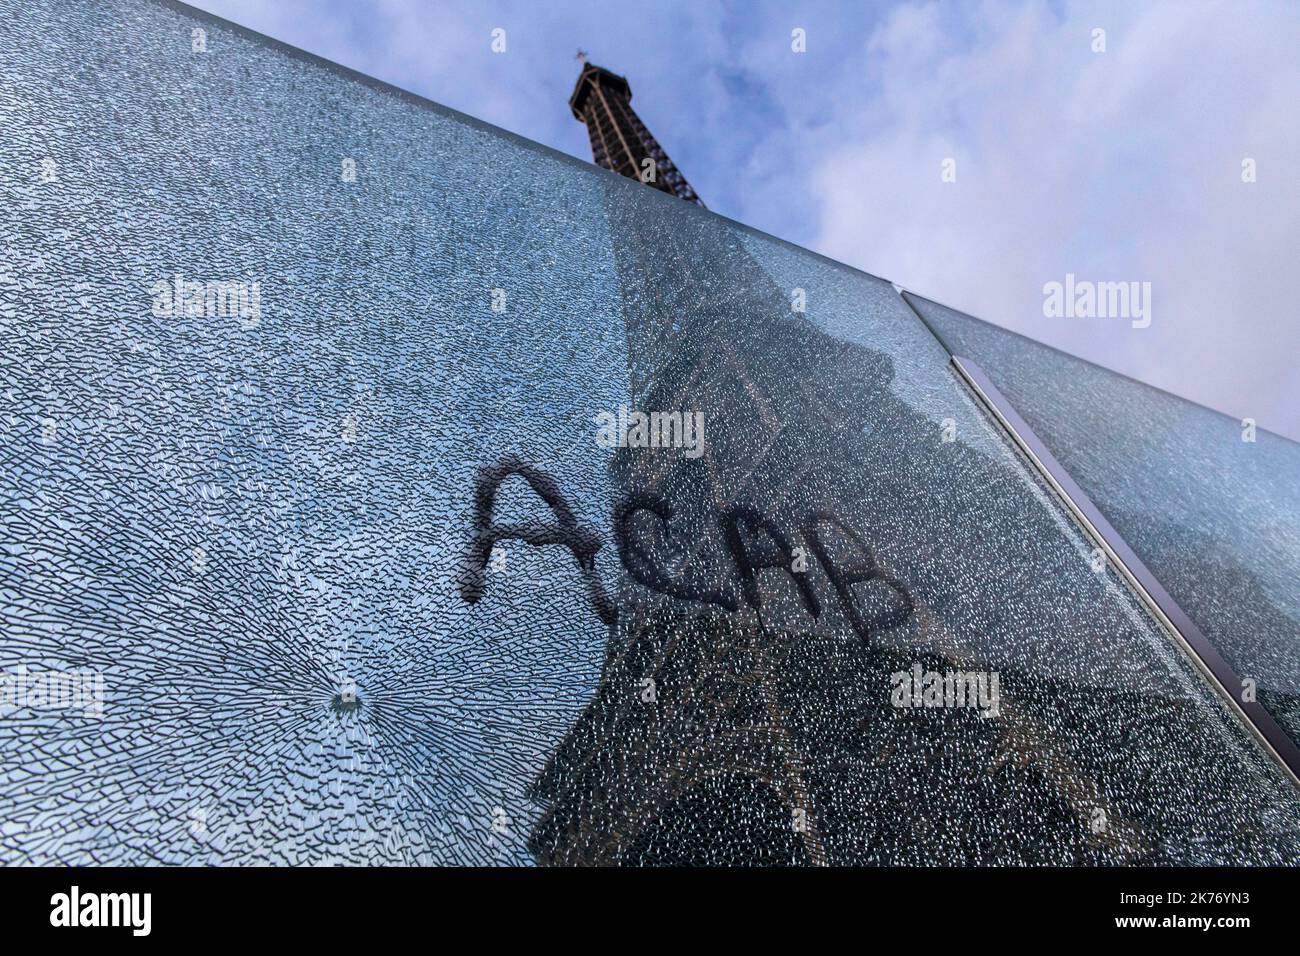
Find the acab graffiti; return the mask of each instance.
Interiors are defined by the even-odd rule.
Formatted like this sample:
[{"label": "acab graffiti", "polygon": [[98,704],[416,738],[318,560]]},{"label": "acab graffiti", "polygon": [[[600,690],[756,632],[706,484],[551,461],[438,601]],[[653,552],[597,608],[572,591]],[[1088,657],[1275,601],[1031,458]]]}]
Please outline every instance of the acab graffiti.
[{"label": "acab graffiti", "polygon": [[[733,577],[729,587],[701,588],[658,561],[648,529],[657,523],[666,541],[674,511],[670,503],[654,493],[639,493],[624,498],[612,509],[614,541],[622,567],[638,583],[658,593],[683,601],[707,603],[735,613],[742,601],[756,611],[762,610],[764,597],[758,573],[770,568],[785,572],[793,582],[804,610],[815,620],[820,619],[828,600],[836,603],[858,637],[868,643],[876,632],[899,626],[913,614],[913,600],[905,584],[886,571],[860,535],[829,511],[813,510],[798,523],[798,546],[774,519],[740,503],[727,506],[714,516],[729,556]],[[488,561],[497,542],[515,540],[537,547],[560,546],[569,550],[578,566],[590,608],[610,628],[617,624],[619,607],[606,590],[596,569],[596,557],[603,544],[598,532],[580,523],[553,477],[514,457],[481,469],[475,482],[473,528],[459,576],[459,593],[466,603],[476,604],[486,591]],[[495,515],[497,495],[502,483],[513,475],[522,478],[550,511],[550,519],[498,524]],[[853,586],[876,581],[893,591],[893,605],[884,610],[866,611]],[[830,585],[830,594],[805,565],[810,551]]]}]

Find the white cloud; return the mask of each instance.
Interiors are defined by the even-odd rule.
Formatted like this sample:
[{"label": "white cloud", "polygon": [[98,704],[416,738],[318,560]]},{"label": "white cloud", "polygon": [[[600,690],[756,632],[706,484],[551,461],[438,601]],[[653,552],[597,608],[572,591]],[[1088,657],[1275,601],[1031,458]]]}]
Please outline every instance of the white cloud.
[{"label": "white cloud", "polygon": [[[821,231],[813,243],[819,250],[949,304],[1219,409],[1300,439],[1300,317],[1293,274],[1300,240],[1300,127],[1294,115],[1300,94],[1300,5],[1177,3],[1106,7],[1072,4],[1059,13],[1044,5],[996,3],[957,8],[933,3],[901,6],[865,42],[878,81],[873,100],[841,126],[809,174]],[[1048,319],[1042,315],[1042,285],[1070,273],[1091,279],[1152,281],[1154,322],[1141,331],[1117,320]],[[1257,159],[1259,182],[1241,183],[1241,159]],[[957,183],[942,183],[939,164],[948,156],[957,162]],[[1090,50],[1093,27],[1107,29],[1105,54]]]}]

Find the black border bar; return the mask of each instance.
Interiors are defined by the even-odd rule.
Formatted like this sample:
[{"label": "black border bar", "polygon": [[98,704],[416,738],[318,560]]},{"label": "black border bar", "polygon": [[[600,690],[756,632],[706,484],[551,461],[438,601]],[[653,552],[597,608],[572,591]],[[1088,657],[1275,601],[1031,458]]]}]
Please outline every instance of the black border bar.
[{"label": "black border bar", "polygon": [[[1241,928],[1272,930],[1267,938],[1279,937],[1291,926],[1296,870],[1288,868],[925,868],[744,870],[472,869],[367,869],[363,874],[308,866],[291,871],[261,868],[0,869],[0,916],[11,944],[27,942],[129,946],[202,942],[208,947],[260,941],[302,952],[360,952],[397,941],[399,932],[435,944],[451,939],[519,941],[532,950],[569,943],[586,949],[589,940],[661,939],[666,946],[716,941],[733,949],[752,940],[770,949],[775,928],[813,944],[851,933],[862,939],[897,938],[946,951],[1023,939],[1040,944],[1141,929],[1131,918],[1178,919],[1209,918],[1213,927],[1185,929],[1219,943],[1238,939]],[[137,937],[130,925],[58,927],[51,922],[58,894],[70,897],[74,885],[80,895],[150,893],[150,935]],[[1229,928],[1218,920],[1249,918]],[[1158,934],[1178,944],[1180,934]]]}]

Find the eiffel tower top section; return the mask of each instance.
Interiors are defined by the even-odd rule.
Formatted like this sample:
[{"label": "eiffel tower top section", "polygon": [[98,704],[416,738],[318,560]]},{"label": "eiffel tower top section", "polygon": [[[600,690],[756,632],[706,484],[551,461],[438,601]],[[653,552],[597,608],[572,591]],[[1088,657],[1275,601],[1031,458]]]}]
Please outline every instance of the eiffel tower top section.
[{"label": "eiffel tower top section", "polygon": [[585,54],[579,53],[584,65],[569,102],[573,115],[588,127],[594,163],[619,174],[640,181],[690,202],[703,206],[702,201],[630,105],[631,91],[627,79],[585,61]]}]

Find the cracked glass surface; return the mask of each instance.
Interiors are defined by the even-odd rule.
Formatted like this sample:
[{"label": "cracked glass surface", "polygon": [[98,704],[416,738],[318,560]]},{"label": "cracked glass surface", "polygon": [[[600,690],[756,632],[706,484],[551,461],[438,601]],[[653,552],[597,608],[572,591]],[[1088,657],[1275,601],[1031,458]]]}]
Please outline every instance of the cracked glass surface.
[{"label": "cracked glass surface", "polygon": [[[8,345],[0,356],[0,673],[0,859],[10,863],[722,863],[1281,863],[1300,857],[1300,809],[1294,789],[1090,546],[953,375],[944,349],[885,284],[658,193],[204,17],[140,0],[88,4],[0,2],[0,120],[11,144],[0,172],[0,318]],[[624,408],[702,414],[700,450],[603,446],[595,418]],[[898,706],[897,681],[915,670],[981,676],[990,696],[973,706]],[[257,284],[257,308],[166,311],[179,282]],[[74,675],[90,696],[68,707],[30,692],[51,674]]]},{"label": "cracked glass surface", "polygon": [[1293,740],[1300,740],[1300,444],[1258,428],[1249,442],[1242,422],[909,293],[908,299],[954,353],[978,361],[1043,441],[1243,680],[1253,680],[1259,700]]}]

